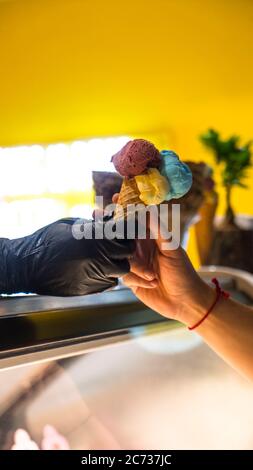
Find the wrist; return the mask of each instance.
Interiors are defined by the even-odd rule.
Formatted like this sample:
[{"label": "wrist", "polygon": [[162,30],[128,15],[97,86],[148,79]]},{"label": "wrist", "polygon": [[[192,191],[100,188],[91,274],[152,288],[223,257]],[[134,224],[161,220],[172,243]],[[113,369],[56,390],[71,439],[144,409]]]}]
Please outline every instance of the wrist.
[{"label": "wrist", "polygon": [[182,305],[179,320],[187,326],[190,327],[200,321],[206,313],[212,304],[215,297],[215,290],[200,278],[198,284],[193,291]]}]

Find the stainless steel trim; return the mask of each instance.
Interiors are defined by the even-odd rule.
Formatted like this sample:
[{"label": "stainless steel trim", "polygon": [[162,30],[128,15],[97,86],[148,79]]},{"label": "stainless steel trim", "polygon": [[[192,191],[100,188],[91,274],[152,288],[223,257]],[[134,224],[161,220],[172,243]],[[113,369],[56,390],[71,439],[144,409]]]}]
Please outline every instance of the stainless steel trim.
[{"label": "stainless steel trim", "polygon": [[[109,345],[115,345],[121,342],[129,341],[138,334],[156,333],[162,329],[174,328],[179,325],[176,321],[167,320],[145,306],[126,288],[120,288],[108,292],[82,297],[65,298],[40,296],[29,296],[2,298],[0,302],[0,369],[20,366],[26,364],[63,358],[81,354]],[[201,268],[200,275],[208,282],[212,276],[216,275],[239,301],[252,304],[253,294],[253,278],[251,274],[223,267],[209,266]]]},{"label": "stainless steel trim", "polygon": [[[42,363],[49,361],[53,361],[75,356],[81,355],[85,353],[89,353],[95,350],[119,345],[120,344],[133,341],[138,333],[138,327],[137,327],[125,332],[118,332],[114,335],[109,335],[103,338],[102,337],[97,339],[91,338],[84,342],[69,344],[58,345],[53,348],[24,353],[2,358],[0,358],[0,370],[4,370],[12,368],[21,367],[27,365]],[[170,329],[178,328],[179,327],[183,328],[182,324],[172,321],[154,325],[148,325],[141,328],[141,335],[152,335],[159,334]]]}]

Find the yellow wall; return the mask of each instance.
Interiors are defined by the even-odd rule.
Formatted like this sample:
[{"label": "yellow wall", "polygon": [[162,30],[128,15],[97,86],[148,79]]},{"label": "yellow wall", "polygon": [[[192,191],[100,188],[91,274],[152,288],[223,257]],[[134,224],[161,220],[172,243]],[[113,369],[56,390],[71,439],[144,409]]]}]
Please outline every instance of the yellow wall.
[{"label": "yellow wall", "polygon": [[[224,135],[234,132],[241,134],[244,139],[253,137],[251,113],[253,105],[252,71],[252,36],[253,2],[249,0],[71,0],[0,0],[0,146],[13,145],[20,143],[49,142],[96,135],[131,134],[149,135],[151,131],[162,137],[153,137],[162,146],[169,146],[179,151],[185,159],[204,159],[205,152],[197,141],[197,135],[211,125],[221,130]],[[251,201],[253,192],[236,189],[234,196],[235,207],[242,212],[253,213]]]}]

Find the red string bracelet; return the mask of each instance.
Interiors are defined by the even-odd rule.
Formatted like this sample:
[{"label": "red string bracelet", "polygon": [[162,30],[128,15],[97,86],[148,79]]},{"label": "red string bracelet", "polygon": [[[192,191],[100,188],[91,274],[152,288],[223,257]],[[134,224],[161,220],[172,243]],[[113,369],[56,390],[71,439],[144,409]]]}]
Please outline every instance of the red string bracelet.
[{"label": "red string bracelet", "polygon": [[196,324],[191,327],[188,327],[189,330],[193,330],[197,328],[208,316],[212,311],[220,299],[222,297],[226,299],[229,298],[230,294],[227,292],[221,289],[219,282],[216,278],[213,278],[212,281],[215,285],[216,291],[216,296],[214,301],[206,313],[203,317],[203,318],[199,320]]}]

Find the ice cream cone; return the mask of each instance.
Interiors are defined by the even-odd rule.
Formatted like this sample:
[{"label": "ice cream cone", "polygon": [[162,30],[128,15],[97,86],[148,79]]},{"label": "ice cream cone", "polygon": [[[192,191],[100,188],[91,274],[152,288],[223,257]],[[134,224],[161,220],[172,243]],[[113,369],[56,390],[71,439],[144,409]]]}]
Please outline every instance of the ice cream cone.
[{"label": "ice cream cone", "polygon": [[[135,178],[124,178],[123,181],[120,192],[114,217],[115,220],[125,218],[133,212],[135,212],[134,207],[137,204],[143,204],[139,197],[139,191],[136,183]],[[133,205],[133,207],[128,207],[129,205]]]}]

